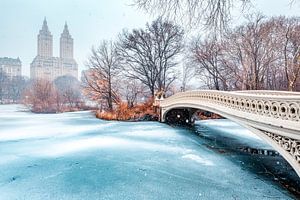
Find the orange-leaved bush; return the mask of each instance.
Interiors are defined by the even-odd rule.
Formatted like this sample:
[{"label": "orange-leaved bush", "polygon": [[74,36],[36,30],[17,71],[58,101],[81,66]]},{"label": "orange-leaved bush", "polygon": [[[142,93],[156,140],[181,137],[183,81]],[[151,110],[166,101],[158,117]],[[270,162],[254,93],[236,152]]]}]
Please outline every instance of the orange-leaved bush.
[{"label": "orange-leaved bush", "polygon": [[127,121],[148,120],[156,120],[158,119],[158,115],[155,111],[153,107],[153,101],[154,100],[150,99],[149,100],[143,103],[137,104],[132,107],[128,106],[128,104],[124,102],[120,102],[117,106],[113,111],[97,111],[96,113],[96,117],[101,119],[108,120],[116,120]]}]

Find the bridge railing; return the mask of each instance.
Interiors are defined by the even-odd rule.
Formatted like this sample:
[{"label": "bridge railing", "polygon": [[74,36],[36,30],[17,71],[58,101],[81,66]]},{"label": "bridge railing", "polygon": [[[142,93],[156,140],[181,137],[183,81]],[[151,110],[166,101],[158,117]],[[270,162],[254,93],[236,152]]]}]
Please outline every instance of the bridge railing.
[{"label": "bridge railing", "polygon": [[248,94],[263,95],[267,95],[284,96],[300,96],[300,92],[283,91],[279,91],[263,90],[243,90],[241,91],[233,91],[233,93],[243,93]]},{"label": "bridge railing", "polygon": [[206,102],[224,106],[225,107],[254,114],[259,115],[265,116],[277,119],[286,120],[296,122],[300,122],[300,93],[292,92],[265,91],[232,92],[220,91],[202,90],[200,91],[190,91],[186,92],[178,93],[170,97],[165,99],[160,103],[160,107],[166,107],[179,101],[184,102],[185,100],[200,101],[206,101]]}]

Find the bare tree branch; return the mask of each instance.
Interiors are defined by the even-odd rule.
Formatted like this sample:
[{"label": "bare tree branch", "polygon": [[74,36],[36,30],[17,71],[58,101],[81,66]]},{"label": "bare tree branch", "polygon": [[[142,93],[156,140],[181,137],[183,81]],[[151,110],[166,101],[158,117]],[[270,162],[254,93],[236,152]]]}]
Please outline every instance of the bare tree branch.
[{"label": "bare tree branch", "polygon": [[175,72],[174,68],[177,64],[176,59],[182,49],[183,31],[180,27],[166,21],[163,21],[162,18],[157,18],[151,25],[147,24],[146,29],[133,30],[131,33],[124,31],[120,36],[120,43],[118,46],[118,53],[122,58],[122,62],[128,78],[139,80],[140,82],[148,87],[153,97],[156,91],[168,91],[170,85],[175,79]]},{"label": "bare tree branch", "polygon": [[113,104],[119,102],[117,83],[119,75],[121,71],[120,63],[120,59],[116,51],[116,47],[113,42],[103,41],[97,49],[92,48],[91,55],[88,60],[87,65],[89,68],[84,74],[84,85],[85,91],[91,98],[100,102],[105,102],[108,110],[113,110]]},{"label": "bare tree branch", "polygon": [[238,7],[242,13],[245,8],[250,2],[250,0],[133,0],[133,4],[139,8],[144,10],[152,14],[158,14],[169,20],[173,20],[180,23],[189,25],[191,27],[201,25],[210,30],[212,29],[216,32],[221,31],[226,29],[230,20],[231,20],[232,10],[234,7]]}]

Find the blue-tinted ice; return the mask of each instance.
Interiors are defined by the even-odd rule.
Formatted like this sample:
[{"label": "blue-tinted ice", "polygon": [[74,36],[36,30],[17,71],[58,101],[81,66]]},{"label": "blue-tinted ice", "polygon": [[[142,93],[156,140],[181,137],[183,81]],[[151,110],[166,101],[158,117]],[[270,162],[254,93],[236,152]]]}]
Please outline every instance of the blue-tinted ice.
[{"label": "blue-tinted ice", "polygon": [[[264,180],[257,175],[244,169],[236,163],[206,147],[198,136],[192,134],[187,130],[179,128],[174,128],[164,124],[153,122],[110,122],[98,120],[89,112],[80,112],[57,114],[34,114],[27,112],[23,112],[24,108],[18,105],[0,105],[0,200],[7,200],[15,199],[22,200],[26,199],[35,200],[39,199],[48,200],[58,199],[63,200],[92,199],[155,199],[159,200],[172,199],[260,199],[292,199],[288,192],[276,185]],[[215,127],[217,122],[219,128],[240,138],[248,138],[249,143],[265,145],[261,140],[247,131],[226,120],[218,121],[217,120],[205,121],[203,125]],[[226,129],[229,125],[232,128]]]}]

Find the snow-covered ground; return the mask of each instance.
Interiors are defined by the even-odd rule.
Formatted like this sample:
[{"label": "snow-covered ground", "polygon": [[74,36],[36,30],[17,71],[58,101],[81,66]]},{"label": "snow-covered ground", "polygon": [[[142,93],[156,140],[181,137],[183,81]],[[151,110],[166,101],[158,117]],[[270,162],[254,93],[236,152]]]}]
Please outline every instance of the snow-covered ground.
[{"label": "snow-covered ground", "polygon": [[[262,179],[258,175],[246,170],[240,165],[215,152],[203,145],[204,141],[200,138],[186,130],[154,122],[110,122],[98,120],[89,112],[80,112],[57,114],[33,114],[26,111],[21,105],[0,105],[0,200],[16,199],[21,200],[27,199],[34,200],[39,199],[48,200],[107,199],[219,199],[292,199],[288,192],[276,185]],[[246,138],[250,145],[259,143],[265,145],[261,140],[244,129],[231,122],[211,120],[203,122],[198,126],[204,126],[208,129],[218,127],[227,134],[239,138],[242,142]]]}]

